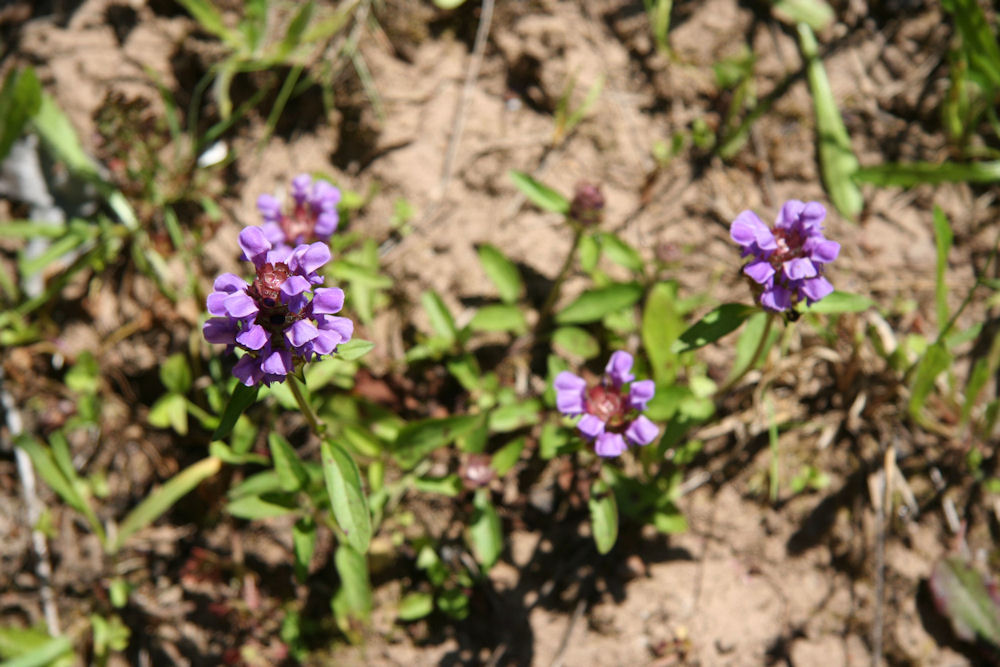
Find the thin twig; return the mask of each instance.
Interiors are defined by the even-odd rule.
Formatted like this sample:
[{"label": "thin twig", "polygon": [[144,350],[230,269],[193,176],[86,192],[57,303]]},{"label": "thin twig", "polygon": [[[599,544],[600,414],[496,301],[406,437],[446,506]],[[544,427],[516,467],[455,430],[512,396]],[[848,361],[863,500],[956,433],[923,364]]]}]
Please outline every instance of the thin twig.
[{"label": "thin twig", "polygon": [[[564,654],[568,646],[572,631],[582,615],[587,603],[587,595],[583,593],[578,601],[571,618],[560,642],[559,646],[550,667],[561,667],[563,662]],[[587,592],[589,594],[589,586]]]},{"label": "thin twig", "polygon": [[475,38],[473,50],[456,113],[443,168],[441,180],[439,186],[438,198],[443,198],[451,178],[458,147],[464,128],[467,107],[473,86],[478,78],[484,54],[487,39],[492,21],[494,5],[494,0],[482,0],[480,20]]},{"label": "thin twig", "polygon": [[[43,512],[42,504],[37,495],[35,474],[30,458],[23,449],[15,445],[14,449],[17,467],[27,512],[27,522],[31,531],[32,546],[36,557],[35,571],[39,582],[39,591],[48,633],[54,637],[60,634],[60,621],[51,582],[52,571],[45,534],[36,528]],[[0,407],[4,414],[10,438],[14,440],[23,432],[23,425],[12,396],[2,387],[4,378],[2,365],[0,368]],[[9,449],[9,443],[3,442],[0,450]]]},{"label": "thin twig", "polygon": [[883,652],[884,606],[885,578],[886,517],[891,515],[892,491],[895,467],[895,447],[891,443],[885,453],[879,488],[880,498],[873,498],[876,505],[876,594],[873,625],[872,630],[872,652],[871,661],[872,667],[878,667],[882,664]]}]

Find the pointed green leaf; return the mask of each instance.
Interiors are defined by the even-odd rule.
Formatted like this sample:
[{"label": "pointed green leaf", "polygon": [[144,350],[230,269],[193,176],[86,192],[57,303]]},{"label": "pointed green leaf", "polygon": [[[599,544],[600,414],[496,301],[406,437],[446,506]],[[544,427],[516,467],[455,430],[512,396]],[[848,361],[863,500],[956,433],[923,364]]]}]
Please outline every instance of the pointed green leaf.
[{"label": "pointed green leaf", "polygon": [[592,359],[600,353],[600,346],[596,338],[580,327],[565,326],[555,330],[552,335],[552,345],[562,355],[579,357],[584,360]]},{"label": "pointed green leaf", "polygon": [[340,586],[334,596],[331,604],[338,626],[351,642],[358,643],[364,638],[361,630],[368,624],[373,606],[373,597],[365,555],[345,543],[338,547],[334,556],[334,563],[340,579]]},{"label": "pointed green leaf", "polygon": [[859,167],[858,161],[853,151],[849,136],[838,108],[822,61],[818,54],[818,47],[813,32],[807,24],[799,23],[797,27],[801,50],[806,61],[807,75],[814,105],[819,159],[823,181],[832,201],[840,213],[853,222],[864,207],[863,197],[853,178]]},{"label": "pointed green leaf", "polygon": [[374,348],[375,343],[365,340],[353,338],[349,341],[338,345],[336,351],[337,356],[344,360],[350,361],[359,359],[365,355]]},{"label": "pointed green leaf", "polygon": [[357,466],[353,459],[343,446],[332,440],[325,440],[321,445],[321,455],[326,486],[334,515],[349,544],[358,552],[362,554],[367,551],[372,535],[371,517],[367,499],[363,490],[361,476]]},{"label": "pointed green leaf", "polygon": [[526,332],[527,326],[524,315],[516,305],[504,304],[489,304],[478,309],[469,324],[470,328],[475,331],[486,332],[498,332],[507,331],[517,334]]},{"label": "pointed green leaf", "polygon": [[393,455],[401,466],[406,469],[411,468],[436,449],[451,443],[474,430],[482,423],[482,417],[478,415],[455,416],[438,419],[429,419],[410,423],[400,430],[392,447]]},{"label": "pointed green leaf", "polygon": [[953,234],[949,221],[940,207],[935,205],[933,213],[933,222],[935,234],[936,251],[935,295],[937,315],[937,323],[939,330],[944,328],[949,319],[949,310],[947,301],[948,289],[945,279],[945,275],[948,264],[948,254],[953,242]]},{"label": "pointed green leaf", "polygon": [[614,495],[607,484],[600,480],[596,480],[591,489],[591,496],[588,502],[593,536],[599,553],[606,554],[612,549],[617,539],[618,531],[618,509]]},{"label": "pointed green leaf", "polygon": [[951,367],[953,356],[948,352],[943,343],[938,342],[928,347],[919,361],[917,365],[912,387],[908,409],[911,416],[919,422],[922,421],[920,413],[923,406],[933,389],[936,378],[944,371]]},{"label": "pointed green leaf", "polygon": [[432,594],[424,592],[415,591],[407,594],[401,600],[398,606],[397,612],[397,616],[399,620],[406,622],[417,620],[425,617],[433,611],[434,605],[434,599]]},{"label": "pointed green leaf", "polygon": [[421,300],[432,327],[437,334],[452,344],[457,338],[457,330],[453,316],[440,296],[433,289],[421,293]]},{"label": "pointed green leaf", "polygon": [[560,324],[577,324],[597,321],[610,314],[636,304],[642,297],[642,287],[637,283],[614,283],[608,286],[587,290],[555,316],[555,321]]},{"label": "pointed green leaf", "polygon": [[496,562],[503,550],[504,544],[502,528],[499,516],[489,497],[489,491],[485,489],[477,489],[473,503],[474,511],[468,528],[467,537],[473,551],[484,572],[488,572]]},{"label": "pointed green leaf", "polygon": [[956,634],[965,641],[973,641],[978,637],[990,642],[995,646],[1000,645],[1000,610],[996,601],[982,575],[958,556],[950,556],[936,564],[930,576],[929,583],[936,605],[941,612],[950,619]]},{"label": "pointed green leaf", "polygon": [[805,306],[803,301],[798,309],[804,312],[822,314],[834,314],[862,312],[874,306],[874,302],[869,297],[839,291],[835,291],[822,299],[810,306]]},{"label": "pointed green leaf", "polygon": [[193,490],[204,480],[215,475],[221,468],[222,461],[215,457],[209,457],[191,465],[180,472],[152,493],[126,516],[119,527],[112,553],[117,552],[131,535],[153,523],[179,500]]},{"label": "pointed green leaf", "polygon": [[666,385],[672,383],[676,375],[677,367],[677,355],[672,350],[673,345],[683,330],[684,323],[677,305],[677,283],[660,282],[653,286],[648,295],[643,312],[641,331],[642,342],[650,363],[652,374],[658,385]]},{"label": "pointed green leaf", "polygon": [[27,67],[23,69],[12,69],[7,73],[0,95],[0,161],[6,158],[14,142],[22,135],[26,123],[38,110],[41,103],[41,86],[33,68]]},{"label": "pointed green leaf", "polygon": [[257,385],[248,387],[238,382],[222,415],[218,427],[212,436],[212,440],[225,440],[230,434],[239,418],[256,400],[259,389]]},{"label": "pointed green leaf", "polygon": [[859,169],[854,175],[854,180],[879,186],[889,186],[910,187],[922,184],[936,184],[950,182],[964,182],[987,183],[1000,182],[1000,160],[965,163],[946,162],[938,163],[921,162],[905,163],[889,163]]},{"label": "pointed green leaf", "polygon": [[508,259],[498,248],[489,244],[483,244],[478,247],[479,258],[487,275],[497,288],[502,301],[509,304],[516,303],[522,290],[523,286],[520,274],[515,264]]},{"label": "pointed green leaf", "polygon": [[613,262],[629,270],[640,274],[645,266],[638,251],[615,235],[610,233],[599,233],[596,236],[601,246],[602,251],[605,256]]},{"label": "pointed green leaf", "polygon": [[523,172],[511,170],[508,175],[520,191],[536,206],[544,210],[565,215],[569,213],[570,202],[562,195]]},{"label": "pointed green leaf", "polygon": [[742,304],[723,304],[707,314],[696,323],[683,332],[671,346],[671,351],[677,354],[690,351],[716,341],[736,329],[748,318],[760,309]]},{"label": "pointed green leaf", "polygon": [[173,393],[169,393],[162,396],[152,405],[148,414],[148,420],[151,425],[157,428],[173,428],[179,435],[186,435],[188,429],[187,412],[187,403],[183,395]]},{"label": "pointed green leaf", "polygon": [[276,432],[271,432],[268,437],[268,442],[272,457],[273,464],[284,491],[294,492],[303,488],[308,481],[309,476],[297,454],[288,441],[280,434]]}]

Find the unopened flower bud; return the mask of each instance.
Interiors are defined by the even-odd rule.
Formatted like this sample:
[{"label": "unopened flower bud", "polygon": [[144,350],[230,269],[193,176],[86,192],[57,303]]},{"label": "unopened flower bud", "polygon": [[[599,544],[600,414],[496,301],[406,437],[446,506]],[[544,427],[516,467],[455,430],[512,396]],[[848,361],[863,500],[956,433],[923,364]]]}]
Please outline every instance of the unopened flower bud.
[{"label": "unopened flower bud", "polygon": [[570,208],[569,215],[572,219],[585,226],[595,226],[600,223],[603,217],[603,211],[605,204],[605,199],[598,185],[582,181],[576,185]]}]

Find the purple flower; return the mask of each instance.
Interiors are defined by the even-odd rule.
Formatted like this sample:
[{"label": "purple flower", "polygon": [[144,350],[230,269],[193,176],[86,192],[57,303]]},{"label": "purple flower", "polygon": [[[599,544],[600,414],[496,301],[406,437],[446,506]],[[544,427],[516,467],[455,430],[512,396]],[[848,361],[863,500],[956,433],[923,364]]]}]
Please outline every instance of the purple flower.
[{"label": "purple flower", "polygon": [[239,242],[246,259],[255,264],[256,276],[250,285],[236,274],[226,273],[215,280],[213,292],[207,297],[207,307],[211,316],[202,329],[207,342],[242,348],[247,353],[234,365],[233,374],[245,385],[279,383],[304,363],[314,358],[332,354],[340,343],[350,340],[353,333],[353,321],[335,315],[343,307],[344,295],[342,289],[317,287],[324,279],[316,273],[330,258],[330,250],[324,242],[298,245],[295,249],[273,247],[259,227],[247,227],[239,234]]},{"label": "purple flower", "polygon": [[752,257],[742,270],[753,282],[758,302],[767,310],[778,312],[788,310],[804,299],[810,305],[833,292],[833,286],[823,275],[824,265],[831,262],[839,255],[840,245],[824,238],[822,222],[827,212],[820,203],[789,200],[782,208],[773,228],[769,228],[751,211],[742,211],[731,224],[730,237],[741,246],[743,257]]},{"label": "purple flower", "polygon": [[265,238],[275,247],[295,247],[302,244],[318,241],[328,242],[339,223],[339,216],[337,206],[341,198],[340,190],[324,180],[314,180],[307,174],[301,174],[293,179],[291,189],[293,206],[290,211],[284,213],[278,199],[269,194],[261,194],[256,203],[264,221],[260,228]]},{"label": "purple flower", "polygon": [[634,361],[631,355],[623,351],[616,351],[612,355],[605,369],[605,375],[601,383],[590,387],[584,379],[568,371],[560,372],[554,381],[557,409],[564,414],[570,416],[582,415],[577,424],[578,430],[589,440],[594,440],[596,453],[603,457],[615,457],[625,452],[629,444],[644,446],[651,443],[659,434],[659,430],[648,418],[641,414],[655,394],[655,383],[651,380],[635,381],[631,371]]}]

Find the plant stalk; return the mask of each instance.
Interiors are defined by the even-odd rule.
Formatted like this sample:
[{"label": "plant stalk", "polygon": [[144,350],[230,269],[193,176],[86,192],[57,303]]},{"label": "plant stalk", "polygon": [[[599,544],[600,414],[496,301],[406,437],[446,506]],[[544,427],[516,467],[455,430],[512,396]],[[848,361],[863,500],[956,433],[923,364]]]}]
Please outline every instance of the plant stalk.
[{"label": "plant stalk", "polygon": [[571,247],[544,303],[540,310],[535,329],[535,338],[537,339],[551,315],[562,286],[574,262],[583,234],[583,230],[579,225],[574,225],[574,235]]},{"label": "plant stalk", "polygon": [[326,431],[327,425],[317,415],[311,406],[305,398],[300,385],[300,381],[295,375],[289,374],[288,379],[289,387],[301,411],[309,423],[313,431],[318,437],[322,438]]},{"label": "plant stalk", "polygon": [[757,363],[765,347],[777,315],[769,311],[764,330],[761,336],[750,360],[742,370],[735,376],[721,387],[716,393],[717,398],[722,396],[734,387]]}]

